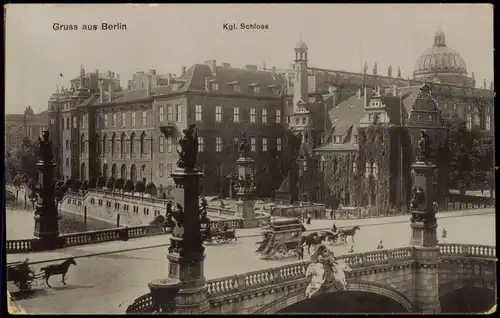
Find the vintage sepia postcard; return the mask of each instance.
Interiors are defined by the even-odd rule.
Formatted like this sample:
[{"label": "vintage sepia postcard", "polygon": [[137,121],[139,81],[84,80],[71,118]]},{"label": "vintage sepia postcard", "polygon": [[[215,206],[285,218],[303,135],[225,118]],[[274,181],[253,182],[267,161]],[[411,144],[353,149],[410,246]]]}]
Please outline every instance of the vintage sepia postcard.
[{"label": "vintage sepia postcard", "polygon": [[477,4],[9,4],[4,9],[6,30],[5,173],[5,263],[9,311],[13,314],[299,314],[484,313],[496,311],[495,163],[494,158],[493,5]]}]

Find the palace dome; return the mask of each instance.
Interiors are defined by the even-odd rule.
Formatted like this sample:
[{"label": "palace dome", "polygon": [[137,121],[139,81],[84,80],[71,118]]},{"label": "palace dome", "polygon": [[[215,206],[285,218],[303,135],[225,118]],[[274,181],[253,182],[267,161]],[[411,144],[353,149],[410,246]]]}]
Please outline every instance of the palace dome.
[{"label": "palace dome", "polygon": [[306,50],[308,49],[307,45],[301,40],[296,44],[295,49],[299,49]]},{"label": "palace dome", "polygon": [[446,46],[445,39],[445,33],[439,28],[434,37],[434,45],[423,53],[418,59],[415,65],[414,72],[414,77],[419,78],[442,74],[465,75],[467,74],[466,65],[464,60],[460,54],[453,49]]}]

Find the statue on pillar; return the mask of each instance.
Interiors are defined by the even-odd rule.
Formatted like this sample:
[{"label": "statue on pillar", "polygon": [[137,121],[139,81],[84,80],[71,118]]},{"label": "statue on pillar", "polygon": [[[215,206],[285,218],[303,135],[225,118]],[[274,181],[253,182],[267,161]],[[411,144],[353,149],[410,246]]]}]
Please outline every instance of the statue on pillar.
[{"label": "statue on pillar", "polygon": [[194,124],[183,130],[184,135],[179,141],[180,150],[177,150],[179,157],[177,164],[178,168],[183,168],[187,170],[193,170],[196,164],[198,149],[198,140],[196,128],[196,125]]},{"label": "statue on pillar", "polygon": [[39,160],[44,162],[46,163],[50,163],[53,161],[52,146],[52,141],[49,140],[49,131],[43,131],[42,136],[43,138],[38,137],[39,145],[39,151],[38,156]]},{"label": "statue on pillar", "polygon": [[178,202],[176,205],[176,210],[171,212],[171,214],[174,220],[174,226],[172,230],[172,235],[175,237],[182,238],[184,233],[184,217],[183,208]]},{"label": "statue on pillar", "polygon": [[203,223],[209,223],[209,220],[207,216],[207,211],[208,203],[206,199],[202,197],[199,211],[200,215],[200,222]]},{"label": "statue on pillar", "polygon": [[425,162],[429,159],[431,150],[430,145],[430,139],[428,135],[426,130],[421,130],[421,136],[418,142],[417,147],[417,161],[424,162]]},{"label": "statue on pillar", "polygon": [[240,135],[239,142],[238,150],[239,148],[240,157],[248,157],[250,150],[246,137],[244,133],[243,133]]}]

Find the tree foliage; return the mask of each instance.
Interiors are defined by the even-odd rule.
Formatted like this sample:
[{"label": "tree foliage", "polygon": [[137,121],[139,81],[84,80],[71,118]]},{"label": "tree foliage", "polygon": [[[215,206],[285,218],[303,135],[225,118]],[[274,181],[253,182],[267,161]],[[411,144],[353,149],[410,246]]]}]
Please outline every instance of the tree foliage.
[{"label": "tree foliage", "polygon": [[450,115],[446,114],[442,116],[442,121],[447,129],[449,151],[447,155],[447,160],[449,164],[449,175],[448,182],[450,188],[458,188],[462,185],[468,188],[483,184],[485,181],[489,182],[492,175],[493,163],[493,154],[494,148],[492,131],[480,131],[476,129],[468,130],[466,125],[466,121],[457,114]]},{"label": "tree foliage", "polygon": [[132,192],[134,189],[134,185],[132,181],[133,180],[127,179],[124,184],[123,187],[123,191],[126,192]]},{"label": "tree foliage", "polygon": [[114,187],[115,182],[114,178],[110,177],[106,180],[106,182],[105,186],[107,190],[112,191]]},{"label": "tree foliage", "polygon": [[30,178],[37,179],[38,175],[36,165],[38,161],[37,155],[38,147],[38,141],[32,142],[29,140],[25,140],[17,146],[13,148],[9,149],[5,149],[5,164],[6,172],[8,176],[15,176],[19,174],[23,175],[26,174]]},{"label": "tree foliage", "polygon": [[114,189],[117,190],[122,190],[125,182],[124,179],[120,178],[114,181]]},{"label": "tree foliage", "polygon": [[91,189],[95,189],[97,186],[97,178],[93,176],[88,180],[88,188]]},{"label": "tree foliage", "polygon": [[149,182],[146,187],[146,193],[151,194],[149,195],[153,196],[157,195],[157,189],[154,183],[150,182]]},{"label": "tree foliage", "polygon": [[145,186],[144,182],[140,181],[137,181],[134,187],[134,192],[143,193],[144,193],[146,189]]}]

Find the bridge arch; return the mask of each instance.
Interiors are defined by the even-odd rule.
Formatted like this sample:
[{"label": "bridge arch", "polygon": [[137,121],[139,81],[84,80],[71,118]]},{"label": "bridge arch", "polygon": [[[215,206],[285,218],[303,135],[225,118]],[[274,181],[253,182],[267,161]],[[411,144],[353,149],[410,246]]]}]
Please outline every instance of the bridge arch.
[{"label": "bridge arch", "polygon": [[439,288],[439,297],[441,305],[441,309],[442,313],[483,313],[487,311],[495,304],[496,296],[496,282],[494,277],[487,277],[458,278],[441,285]]},{"label": "bridge arch", "polygon": [[[416,308],[414,304],[406,295],[391,287],[373,282],[363,281],[349,281],[346,292],[362,292],[382,296],[392,300],[403,307],[408,312],[414,312]],[[265,314],[276,313],[284,309],[300,302],[308,300],[305,295],[305,290],[307,286],[307,285],[294,292],[265,305],[253,313],[256,314]],[[335,284],[332,284],[328,287],[316,297],[329,294],[340,292],[336,289]]]}]

